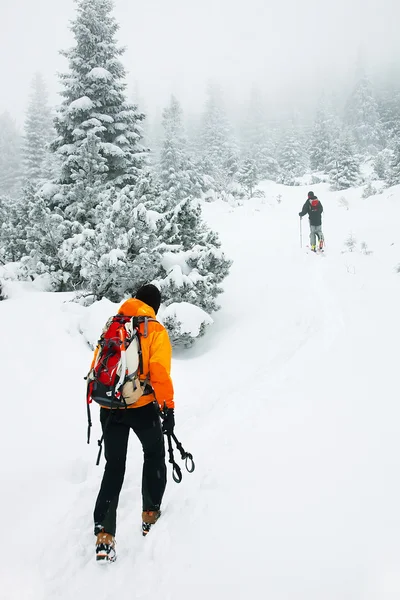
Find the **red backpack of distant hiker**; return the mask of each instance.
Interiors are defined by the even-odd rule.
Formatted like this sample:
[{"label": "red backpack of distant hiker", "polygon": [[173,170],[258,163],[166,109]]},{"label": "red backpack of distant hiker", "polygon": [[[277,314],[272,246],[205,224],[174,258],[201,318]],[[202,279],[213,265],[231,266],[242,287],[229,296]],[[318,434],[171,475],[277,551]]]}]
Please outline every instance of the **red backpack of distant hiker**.
[{"label": "red backpack of distant hiker", "polygon": [[311,212],[314,212],[318,210],[320,204],[318,199],[316,198],[311,200],[310,199],[310,204]]}]

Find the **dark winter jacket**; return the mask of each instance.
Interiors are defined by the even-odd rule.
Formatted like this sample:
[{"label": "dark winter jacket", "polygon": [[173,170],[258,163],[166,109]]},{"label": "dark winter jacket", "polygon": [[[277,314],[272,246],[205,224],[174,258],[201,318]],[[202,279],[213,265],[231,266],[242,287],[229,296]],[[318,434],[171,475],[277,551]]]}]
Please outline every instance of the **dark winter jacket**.
[{"label": "dark winter jacket", "polygon": [[311,203],[313,199],[308,199],[303,206],[302,210],[299,214],[300,218],[308,214],[310,223],[310,225],[316,226],[320,226],[322,222],[322,217],[323,207],[320,201],[318,201],[318,205],[314,208]]}]

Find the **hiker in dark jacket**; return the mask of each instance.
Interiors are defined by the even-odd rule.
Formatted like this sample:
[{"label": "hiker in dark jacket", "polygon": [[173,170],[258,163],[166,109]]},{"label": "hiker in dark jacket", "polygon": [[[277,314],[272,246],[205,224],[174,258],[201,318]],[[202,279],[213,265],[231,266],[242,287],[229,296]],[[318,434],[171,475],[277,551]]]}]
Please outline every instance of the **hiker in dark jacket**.
[{"label": "hiker in dark jacket", "polygon": [[311,248],[315,253],[316,249],[316,239],[318,236],[319,244],[319,249],[322,250],[324,245],[324,237],[322,231],[322,217],[323,207],[321,203],[311,190],[308,194],[308,198],[299,214],[300,218],[301,218],[308,214],[310,225],[310,242]]}]

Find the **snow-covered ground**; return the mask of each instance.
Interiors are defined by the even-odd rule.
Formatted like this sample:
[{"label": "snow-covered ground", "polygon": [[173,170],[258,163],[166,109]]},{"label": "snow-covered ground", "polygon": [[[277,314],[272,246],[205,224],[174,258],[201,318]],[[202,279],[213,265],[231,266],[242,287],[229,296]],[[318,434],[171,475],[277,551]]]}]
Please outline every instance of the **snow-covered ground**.
[{"label": "snow-covered ground", "polygon": [[[394,270],[400,259],[400,188],[393,188],[376,197],[361,199],[361,189],[331,194],[325,185],[311,186],[324,203],[325,256],[316,256],[299,247],[299,213],[309,187],[290,188],[264,182],[265,199],[254,199],[235,209],[222,201],[203,205],[205,218],[219,231],[224,250],[234,261],[213,327],[191,350],[175,354],[173,369],[176,392],[176,434],[194,455],[197,470],[177,485],[170,478],[164,502],[165,514],[145,540],[140,533],[141,451],[132,434],[127,475],[120,502],[117,538],[118,562],[103,569],[95,563],[92,512],[104,466],[95,467],[99,429],[95,413],[91,447],[86,445],[85,375],[92,354],[87,343],[93,329],[100,328],[111,307],[105,301],[93,312],[68,303],[69,295],[36,292],[26,284],[9,284],[10,300],[0,303],[2,386],[1,470],[2,558],[0,564],[0,598],[7,600],[140,600],[260,599],[283,600],[397,600],[400,596],[400,405],[398,398],[400,319],[400,275]],[[343,252],[350,233],[357,241],[354,252]],[[308,242],[308,223],[303,219],[303,244]]]}]

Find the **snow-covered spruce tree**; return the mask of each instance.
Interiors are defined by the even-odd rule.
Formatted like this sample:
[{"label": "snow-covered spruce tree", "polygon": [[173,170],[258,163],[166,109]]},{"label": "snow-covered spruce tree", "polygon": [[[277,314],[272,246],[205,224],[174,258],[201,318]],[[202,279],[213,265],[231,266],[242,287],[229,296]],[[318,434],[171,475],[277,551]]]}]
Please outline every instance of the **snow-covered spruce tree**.
[{"label": "snow-covered spruce tree", "polygon": [[201,191],[200,179],[196,172],[195,166],[189,157],[186,138],[183,123],[183,113],[180,105],[176,98],[172,96],[169,106],[163,111],[163,122],[164,136],[158,168],[160,187],[166,200],[165,205],[170,208],[174,206],[180,201],[190,195],[200,195]]},{"label": "snow-covered spruce tree", "polygon": [[47,90],[42,75],[38,72],[34,78],[32,84],[32,90],[27,112],[24,129],[24,137],[22,149],[24,178],[33,184],[38,185],[46,179],[51,179],[53,172],[50,155],[49,145],[54,137],[54,131],[51,112],[48,102],[48,97]]},{"label": "snow-covered spruce tree", "polygon": [[357,152],[367,155],[375,155],[382,146],[382,126],[380,121],[377,102],[375,98],[371,82],[367,76],[363,74],[356,83],[352,93],[347,103],[345,111],[345,124],[350,128],[350,132],[354,138]]},{"label": "snow-covered spruce tree", "polygon": [[166,202],[162,197],[162,192],[157,175],[152,167],[143,169],[137,182],[133,189],[133,193],[136,204],[143,204],[147,210],[151,211],[162,212],[162,208]]},{"label": "snow-covered spruce tree", "polygon": [[162,216],[152,211],[148,211],[143,204],[137,204],[132,189],[128,186],[123,190],[119,191],[112,188],[105,189],[97,209],[97,224],[95,228],[85,227],[64,242],[60,252],[61,259],[80,286],[92,293],[95,299],[107,298],[115,302],[120,301],[127,294],[132,294],[141,285],[155,278],[160,269],[161,257],[159,250],[159,241],[156,234],[157,229],[156,220]]},{"label": "snow-covered spruce tree", "polygon": [[329,113],[324,98],[321,98],[317,110],[313,128],[310,146],[310,166],[313,171],[326,171],[330,160],[330,155],[333,142],[333,125],[332,127],[333,117]]},{"label": "snow-covered spruce tree", "polygon": [[244,187],[250,198],[253,196],[254,191],[260,180],[258,172],[257,161],[252,158],[248,158],[244,160],[237,176],[238,182]]},{"label": "snow-covered spruce tree", "polygon": [[219,285],[228,274],[231,263],[220,249],[221,245],[217,234],[208,228],[202,218],[200,202],[196,200],[189,198],[182,201],[171,211],[166,215],[164,221],[159,223],[159,231],[167,249],[163,256],[162,269],[159,279],[159,284],[161,288],[167,305],[173,302],[186,302],[199,307],[209,314],[220,309],[215,299],[223,291]]},{"label": "snow-covered spruce tree", "polygon": [[333,189],[338,190],[346,189],[358,185],[360,178],[360,166],[358,157],[355,151],[354,143],[350,135],[344,133],[333,145],[331,164],[329,165],[330,177],[330,181]]},{"label": "snow-covered spruce tree", "polygon": [[391,150],[392,156],[390,161],[386,167],[385,175],[385,179],[388,185],[391,186],[400,184],[400,139],[396,138],[391,144]]},{"label": "snow-covered spruce tree", "polygon": [[45,274],[50,274],[52,286],[55,291],[65,291],[71,288],[70,276],[63,258],[60,253],[60,249],[65,239],[69,238],[74,233],[73,224],[66,220],[61,210],[57,208],[53,209],[49,208],[48,203],[40,194],[35,194],[28,206],[28,224],[26,228],[26,255],[22,260],[26,275],[32,277]]},{"label": "snow-covered spruce tree", "polygon": [[90,224],[93,226],[96,224],[95,209],[100,200],[99,196],[103,190],[106,184],[108,170],[106,158],[101,154],[101,143],[98,136],[91,130],[77,150],[77,168],[71,174],[71,178],[73,182],[68,188],[68,198],[69,202],[65,209],[66,216],[82,224]]},{"label": "snow-covered spruce tree", "polygon": [[[78,0],[78,14],[71,28],[77,44],[71,49],[62,53],[69,60],[69,72],[61,76],[63,102],[55,120],[55,125],[58,136],[51,146],[61,157],[62,163],[60,180],[64,193],[74,186],[81,168],[82,148],[87,142],[89,136],[98,138],[98,152],[104,159],[106,168],[102,168],[101,179],[106,171],[106,180],[119,188],[136,183],[142,167],[144,158],[144,150],[140,144],[141,132],[139,123],[145,117],[138,112],[136,106],[128,104],[125,97],[125,70],[119,58],[123,52],[116,44],[116,36],[118,25],[111,13],[113,6],[112,0]],[[71,203],[66,196],[65,204]]]},{"label": "snow-covered spruce tree", "polygon": [[400,91],[397,85],[390,82],[388,88],[381,92],[378,104],[378,109],[384,137],[384,146],[386,147],[396,138],[400,135]]},{"label": "snow-covered spruce tree", "polygon": [[[52,144],[52,149],[60,158],[60,175],[56,189],[42,197],[43,203],[60,218],[65,218],[65,227],[57,226],[59,251],[57,255],[50,253],[49,260],[53,262],[52,272],[56,272],[58,281],[60,268],[64,268],[63,283],[73,289],[86,285],[90,279],[82,276],[83,264],[78,265],[77,260],[84,255],[89,229],[99,234],[97,227],[101,229],[110,197],[116,202],[119,190],[129,186],[133,188],[141,176],[145,153],[140,143],[141,133],[139,124],[143,117],[135,107],[125,102],[125,71],[120,60],[123,51],[117,48],[115,39],[118,26],[111,13],[114,3],[110,0],[77,0],[77,16],[71,27],[76,43],[72,49],[64,53],[69,62],[69,72],[61,76],[63,102],[56,116],[55,125],[58,137]],[[68,260],[62,250],[65,241],[74,235],[74,260]],[[109,252],[120,244],[110,233],[108,243]],[[75,247],[81,240],[83,247],[82,253]],[[122,215],[126,222],[130,215]],[[61,232],[65,233],[65,238],[61,239]]]},{"label": "snow-covered spruce tree", "polygon": [[394,146],[393,141],[390,145],[390,148],[386,148],[378,153],[374,161],[374,171],[376,178],[385,181],[389,178],[390,174],[391,166],[394,156]]},{"label": "snow-covered spruce tree", "polygon": [[6,112],[0,115],[0,194],[8,195],[16,199],[20,189],[22,172],[21,157],[21,137],[14,122],[9,114]]},{"label": "snow-covered spruce tree", "polygon": [[278,177],[279,166],[275,156],[275,146],[271,128],[268,124],[266,114],[265,102],[258,89],[253,88],[251,94],[247,114],[242,128],[243,150],[244,155],[255,160],[257,169],[260,179],[268,179],[276,181]]},{"label": "snow-covered spruce tree", "polygon": [[238,168],[238,158],[239,152],[237,144],[234,138],[233,132],[224,110],[219,92],[214,87],[210,87],[208,91],[208,98],[204,114],[200,138],[200,146],[201,164],[204,175],[212,177],[215,183],[215,187],[218,191],[227,189],[230,184],[233,180]]},{"label": "snow-covered spruce tree", "polygon": [[4,262],[12,262],[19,261],[26,253],[27,226],[29,226],[29,198],[28,193],[32,192],[30,183],[26,188],[26,201],[19,200],[15,200],[6,197],[0,198],[0,255]]},{"label": "snow-covered spruce tree", "polygon": [[291,124],[290,125],[285,132],[281,144],[279,154],[280,182],[291,186],[296,185],[296,179],[305,173],[307,166],[305,143],[298,128]]}]

